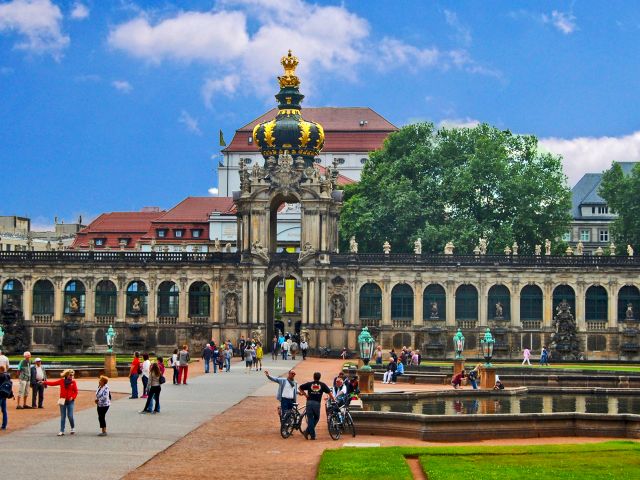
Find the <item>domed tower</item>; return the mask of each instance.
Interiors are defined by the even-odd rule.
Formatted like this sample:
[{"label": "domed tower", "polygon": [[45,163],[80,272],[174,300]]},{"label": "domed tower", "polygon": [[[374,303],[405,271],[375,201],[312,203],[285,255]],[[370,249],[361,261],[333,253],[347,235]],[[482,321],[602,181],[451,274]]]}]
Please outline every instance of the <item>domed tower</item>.
[{"label": "domed tower", "polygon": [[294,74],[299,61],[289,50],[287,55],[281,58],[281,63],[284,68],[284,75],[278,77],[280,90],[275,96],[278,102],[278,114],[273,120],[256,125],[253,131],[253,137],[262,154],[266,161],[270,157],[275,157],[287,153],[295,158],[302,157],[306,167],[312,166],[314,159],[322,149],[324,144],[324,130],[320,124],[304,120],[301,115],[301,103],[305,96],[299,92],[300,79]]}]

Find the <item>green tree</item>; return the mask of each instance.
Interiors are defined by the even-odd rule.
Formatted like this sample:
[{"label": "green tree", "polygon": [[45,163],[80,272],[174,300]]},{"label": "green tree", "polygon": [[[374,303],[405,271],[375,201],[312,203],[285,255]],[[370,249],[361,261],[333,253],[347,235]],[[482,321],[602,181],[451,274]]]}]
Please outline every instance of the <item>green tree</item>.
[{"label": "green tree", "polygon": [[[342,250],[348,249],[348,239],[354,234],[362,252],[381,252],[384,241],[389,239],[393,252],[411,252],[414,240],[421,236],[424,252],[442,252],[446,242],[453,241],[457,253],[471,253],[481,236],[488,238],[488,251],[499,253],[516,240],[522,253],[533,253],[535,244],[543,244],[545,238],[556,239],[566,232],[570,222],[571,194],[562,170],[561,157],[539,152],[537,139],[533,136],[516,135],[484,124],[471,128],[443,128],[436,131],[432,123],[419,123],[406,126],[389,136],[381,150],[372,153],[363,170],[360,182],[345,187],[345,201],[340,222]],[[564,247],[555,241],[556,252]]]},{"label": "green tree", "polygon": [[613,237],[617,243],[625,245],[629,244],[635,246],[640,246],[640,164],[636,164],[629,175],[625,175],[619,163],[614,163],[609,171],[604,172],[599,192],[600,196],[606,200],[610,210],[614,211],[618,216],[614,221],[611,229]]}]

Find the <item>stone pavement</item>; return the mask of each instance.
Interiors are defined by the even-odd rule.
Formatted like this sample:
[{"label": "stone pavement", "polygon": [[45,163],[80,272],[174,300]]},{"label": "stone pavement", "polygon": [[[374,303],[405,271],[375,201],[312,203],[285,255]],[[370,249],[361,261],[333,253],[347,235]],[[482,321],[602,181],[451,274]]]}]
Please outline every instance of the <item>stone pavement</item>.
[{"label": "stone pavement", "polygon": [[[144,399],[131,400],[127,398],[114,401],[107,415],[108,437],[96,437],[99,430],[97,415],[94,407],[75,413],[76,435],[69,435],[68,424],[65,437],[56,437],[59,428],[59,417],[0,437],[0,449],[2,453],[3,477],[12,478],[22,476],[29,470],[28,463],[36,458],[39,465],[34,471],[41,471],[44,465],[47,478],[83,479],[115,479],[140,466],[159,452],[163,451],[203,423],[241,401],[259,387],[265,386],[265,378],[262,372],[245,373],[244,363],[234,362],[230,373],[200,375],[189,380],[187,385],[176,386],[168,383],[163,386],[160,401],[162,412],[157,415],[137,413],[144,407]],[[298,361],[281,361],[272,362],[270,358],[264,358],[265,368],[271,371],[274,376],[282,375]],[[114,392],[129,392],[128,379],[112,379],[110,384]],[[96,379],[78,381],[79,388],[95,391]],[[202,363],[195,363],[191,369],[202,369]],[[50,393],[57,392],[57,386]],[[168,369],[169,379],[172,370]]]}]

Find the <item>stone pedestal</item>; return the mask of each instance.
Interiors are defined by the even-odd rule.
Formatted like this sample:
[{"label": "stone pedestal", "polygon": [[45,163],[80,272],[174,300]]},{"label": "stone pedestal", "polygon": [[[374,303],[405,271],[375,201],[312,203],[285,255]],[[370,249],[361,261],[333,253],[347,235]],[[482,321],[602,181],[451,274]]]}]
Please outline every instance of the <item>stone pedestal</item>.
[{"label": "stone pedestal", "polygon": [[453,369],[453,376],[454,376],[458,373],[464,369],[464,359],[456,359],[454,360]]},{"label": "stone pedestal", "polygon": [[104,368],[104,373],[107,377],[112,378],[118,377],[118,374],[116,362],[116,357],[115,353],[105,353]]},{"label": "stone pedestal", "polygon": [[496,372],[496,367],[484,367],[482,371],[480,387],[483,389],[491,389],[495,386]]},{"label": "stone pedestal", "polygon": [[359,386],[361,393],[366,394],[374,392],[374,376],[373,371],[368,371],[358,370]]}]

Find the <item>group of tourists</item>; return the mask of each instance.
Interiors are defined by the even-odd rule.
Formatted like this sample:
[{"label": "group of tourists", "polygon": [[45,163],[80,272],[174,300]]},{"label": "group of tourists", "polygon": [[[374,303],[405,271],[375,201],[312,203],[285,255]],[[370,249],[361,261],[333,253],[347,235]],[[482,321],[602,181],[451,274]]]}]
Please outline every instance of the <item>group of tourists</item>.
[{"label": "group of tourists", "polygon": [[[2,422],[1,429],[6,431],[8,424],[7,400],[11,399],[17,402],[16,409],[20,410],[44,408],[45,389],[50,386],[59,386],[59,394],[56,402],[60,412],[60,428],[57,436],[65,436],[66,426],[68,420],[70,436],[75,434],[74,406],[78,394],[78,389],[75,379],[75,371],[71,369],[64,369],[58,380],[49,380],[41,359],[36,357],[32,364],[30,351],[24,352],[23,357],[17,366],[18,388],[17,398],[13,392],[13,385],[9,371],[10,367],[8,358],[0,350],[0,408],[2,412]],[[111,396],[107,384],[109,379],[105,376],[100,376],[95,401],[97,409],[101,437],[107,435],[105,418],[111,402]],[[27,402],[31,392],[31,401],[28,405]]]},{"label": "group of tourists", "polygon": [[202,351],[201,356],[204,362],[204,374],[210,373],[210,364],[213,364],[213,373],[224,372],[222,371],[229,372],[231,367],[231,360],[234,354],[234,348],[230,340],[227,340],[219,345],[216,344],[215,340],[210,340],[204,347]]},{"label": "group of tourists", "polygon": [[300,339],[300,336],[296,334],[280,333],[279,335],[275,335],[272,339],[272,360],[278,360],[279,354],[284,361],[288,359],[295,360],[298,353],[301,355],[303,360],[306,360],[307,354],[308,356],[309,346],[305,338]]},{"label": "group of tourists", "polygon": [[[539,366],[549,366],[549,358],[550,354],[548,349],[546,345],[543,345],[539,361]],[[524,367],[525,363],[529,366],[531,366],[530,360],[532,353],[529,348],[524,348],[523,353],[523,359],[522,364]]]},{"label": "group of tourists", "polygon": [[321,373],[316,371],[313,375],[313,380],[299,385],[295,379],[296,373],[294,369],[290,369],[285,377],[272,377],[267,369],[264,374],[269,380],[279,384],[275,398],[280,402],[277,413],[282,421],[287,412],[291,410],[297,402],[297,394],[307,398],[305,414],[307,418],[307,429],[302,432],[305,439],[316,440],[316,426],[320,419],[322,398],[326,394],[339,408],[346,405],[359,394],[358,376],[348,378],[342,371],[334,378],[332,387],[321,381]]}]

